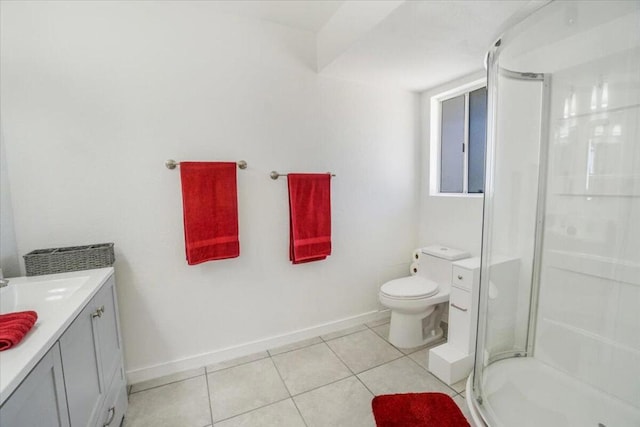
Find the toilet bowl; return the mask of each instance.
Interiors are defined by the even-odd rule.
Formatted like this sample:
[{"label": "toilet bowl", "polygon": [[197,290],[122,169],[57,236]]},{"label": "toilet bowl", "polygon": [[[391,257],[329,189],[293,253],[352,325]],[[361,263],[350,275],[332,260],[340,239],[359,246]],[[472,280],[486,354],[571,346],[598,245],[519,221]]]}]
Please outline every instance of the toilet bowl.
[{"label": "toilet bowl", "polygon": [[422,253],[417,274],[413,276],[392,280],[382,285],[379,294],[379,302],[391,310],[389,341],[395,346],[401,348],[412,348],[428,344],[441,338],[443,334],[440,324],[446,303],[449,299],[452,267],[450,262],[469,257],[468,253],[439,245],[420,249]]}]

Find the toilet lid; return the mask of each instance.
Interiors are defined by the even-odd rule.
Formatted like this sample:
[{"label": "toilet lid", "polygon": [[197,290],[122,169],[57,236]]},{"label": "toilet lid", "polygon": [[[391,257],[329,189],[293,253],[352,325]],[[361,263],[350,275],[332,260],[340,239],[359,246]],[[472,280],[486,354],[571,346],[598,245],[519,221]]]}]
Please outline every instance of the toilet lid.
[{"label": "toilet lid", "polygon": [[393,280],[386,283],[380,288],[381,292],[393,298],[415,299],[428,297],[438,292],[438,284],[421,276],[413,276]]}]

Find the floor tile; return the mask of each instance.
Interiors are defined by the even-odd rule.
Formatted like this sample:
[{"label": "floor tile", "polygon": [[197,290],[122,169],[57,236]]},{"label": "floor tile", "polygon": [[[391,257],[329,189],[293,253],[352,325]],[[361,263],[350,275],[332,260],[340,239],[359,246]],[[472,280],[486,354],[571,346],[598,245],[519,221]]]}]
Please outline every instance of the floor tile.
[{"label": "floor tile", "polygon": [[378,367],[364,372],[357,375],[363,382],[375,395],[400,393],[433,391],[445,393],[454,396],[456,393],[412,360],[406,356]]},{"label": "floor tile", "polygon": [[204,375],[205,372],[203,368],[198,368],[190,370],[181,372],[158,378],[138,383],[132,385],[130,393],[134,393],[156,387],[199,376],[200,375]]},{"label": "floor tile", "polygon": [[316,388],[349,376],[352,374],[349,370],[338,358],[325,343],[322,343],[301,349],[277,355],[272,358],[286,385],[290,393],[294,395]]},{"label": "floor tile", "polygon": [[271,356],[273,356],[294,350],[310,346],[311,345],[322,343],[322,339],[319,337],[315,337],[310,339],[304,340],[283,346],[273,349],[269,349],[268,351]]},{"label": "floor tile", "polygon": [[207,374],[210,394],[213,421],[222,420],[287,398],[289,395],[271,359],[268,358]]},{"label": "floor tile", "polygon": [[237,358],[231,360],[225,361],[210,365],[206,367],[206,372],[209,373],[224,369],[259,360],[260,360],[270,356],[266,351],[261,352]]},{"label": "floor tile", "polygon": [[129,397],[129,404],[126,416],[126,427],[200,427],[211,424],[211,418],[206,380],[204,376],[192,378],[132,394]]},{"label": "floor tile", "polygon": [[425,369],[428,370],[429,350],[431,349],[427,348],[425,348],[410,354],[407,356],[417,363]]},{"label": "floor tile", "polygon": [[344,336],[349,335],[353,333],[369,329],[364,325],[359,325],[353,327],[342,330],[324,335],[321,336],[321,339],[325,341],[331,340],[337,338]]},{"label": "floor tile", "polygon": [[371,329],[382,338],[388,341],[390,325],[387,321],[387,323],[373,327]]},{"label": "floor tile", "polygon": [[332,340],[326,342],[327,344],[338,356],[354,373],[358,373],[401,357],[402,353],[392,346],[369,329]]},{"label": "floor tile", "polygon": [[295,405],[291,399],[287,399],[282,401],[263,407],[241,415],[216,423],[214,427],[273,427],[277,426],[288,427],[305,427],[305,424]]},{"label": "floor tile", "polygon": [[469,422],[469,423],[472,427],[474,425],[472,421],[473,421],[470,411],[466,403],[466,400],[461,396],[459,395],[454,397],[454,400],[465,416]]},{"label": "floor tile", "polygon": [[371,403],[373,396],[360,382],[356,377],[352,376],[331,384],[294,397],[296,403],[308,427],[336,427],[340,426],[349,427],[375,427],[375,422],[372,414]]},{"label": "floor tile", "polygon": [[457,392],[460,393],[465,391],[466,390],[466,386],[467,378],[464,378],[458,382],[451,385],[449,386],[452,388]]}]

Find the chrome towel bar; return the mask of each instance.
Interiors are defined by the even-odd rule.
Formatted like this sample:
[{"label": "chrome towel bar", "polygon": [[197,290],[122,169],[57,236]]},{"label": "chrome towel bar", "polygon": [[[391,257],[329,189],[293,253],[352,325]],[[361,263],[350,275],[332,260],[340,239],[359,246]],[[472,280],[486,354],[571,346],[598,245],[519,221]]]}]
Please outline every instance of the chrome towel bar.
[{"label": "chrome towel bar", "polygon": [[[180,163],[172,159],[168,159],[170,160],[165,161],[165,165],[168,169],[172,170],[176,168],[176,167],[180,165]],[[242,160],[241,160],[237,162],[237,164],[239,169],[246,169],[248,165],[246,161]]]},{"label": "chrome towel bar", "polygon": [[[286,177],[289,175],[287,174],[281,174],[276,171],[271,171],[270,175],[271,179],[276,180],[280,177]],[[332,172],[327,172],[327,174],[329,174],[333,177],[337,176],[336,175],[331,173]]]}]

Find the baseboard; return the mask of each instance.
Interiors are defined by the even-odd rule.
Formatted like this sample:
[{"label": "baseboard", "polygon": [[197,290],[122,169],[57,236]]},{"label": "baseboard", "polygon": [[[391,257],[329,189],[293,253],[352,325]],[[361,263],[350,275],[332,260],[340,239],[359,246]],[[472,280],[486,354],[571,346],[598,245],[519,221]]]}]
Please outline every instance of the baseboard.
[{"label": "baseboard", "polygon": [[160,364],[137,369],[127,370],[127,376],[128,384],[133,384],[144,381],[157,378],[187,370],[194,369],[275,348],[303,340],[338,331],[362,324],[390,317],[390,310],[377,311],[377,310],[307,328],[298,330],[290,333],[274,336],[218,350]]}]

